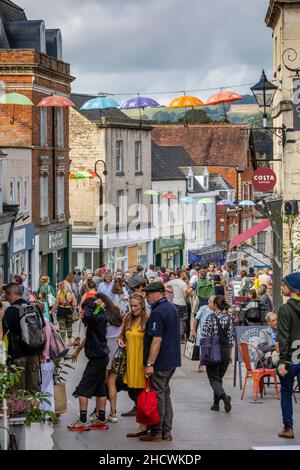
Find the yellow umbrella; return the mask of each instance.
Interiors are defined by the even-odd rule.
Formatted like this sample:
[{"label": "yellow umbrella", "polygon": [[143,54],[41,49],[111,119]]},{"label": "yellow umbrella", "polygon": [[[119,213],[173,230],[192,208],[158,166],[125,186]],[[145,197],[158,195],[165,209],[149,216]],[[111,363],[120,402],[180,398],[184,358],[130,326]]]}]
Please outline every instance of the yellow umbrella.
[{"label": "yellow umbrella", "polygon": [[166,107],[169,108],[173,108],[190,107],[201,106],[205,106],[205,104],[198,98],[194,96],[183,95],[172,100],[170,104]]}]

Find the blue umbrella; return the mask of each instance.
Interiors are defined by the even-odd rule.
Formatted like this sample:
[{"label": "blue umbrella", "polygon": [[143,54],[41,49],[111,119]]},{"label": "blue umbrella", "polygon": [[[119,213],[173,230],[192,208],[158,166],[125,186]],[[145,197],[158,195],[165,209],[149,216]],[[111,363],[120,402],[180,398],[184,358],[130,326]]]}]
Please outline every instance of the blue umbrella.
[{"label": "blue umbrella", "polygon": [[120,106],[119,105],[115,100],[111,99],[113,98],[100,96],[89,100],[81,106],[80,110],[101,110],[108,109],[117,108]]},{"label": "blue umbrella", "polygon": [[253,201],[249,200],[246,200],[242,201],[238,204],[241,206],[255,206],[255,203]]},{"label": "blue umbrella", "polygon": [[224,200],[220,200],[217,204],[219,206],[232,206],[234,205],[231,201],[227,199],[222,199]]},{"label": "blue umbrella", "polygon": [[120,109],[143,109],[147,108],[160,107],[160,104],[151,98],[139,96],[132,98],[125,101],[120,107]]},{"label": "blue umbrella", "polygon": [[180,200],[186,203],[188,203],[195,204],[196,202],[197,201],[193,198],[189,196],[185,196],[185,197],[180,198]]}]

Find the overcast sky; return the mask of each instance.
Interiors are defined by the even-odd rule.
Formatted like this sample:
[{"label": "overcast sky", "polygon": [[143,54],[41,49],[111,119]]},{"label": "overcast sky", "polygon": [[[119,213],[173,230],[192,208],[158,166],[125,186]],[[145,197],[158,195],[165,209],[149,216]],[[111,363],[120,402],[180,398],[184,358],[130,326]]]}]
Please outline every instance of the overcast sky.
[{"label": "overcast sky", "polygon": [[[175,95],[155,95],[155,91],[165,91],[188,90],[252,83],[258,82],[263,66],[271,79],[272,61],[272,44],[271,31],[264,22],[269,0],[91,0],[14,0],[17,4],[24,8],[28,19],[45,19],[47,29],[57,27],[62,30],[64,60],[71,64],[71,73],[77,78],[72,87],[74,91],[91,93],[103,91],[113,93],[135,94],[139,92],[153,92],[153,97],[162,103]],[[193,94],[205,98],[212,92],[204,91]],[[245,93],[249,92],[248,86],[235,90]]]}]

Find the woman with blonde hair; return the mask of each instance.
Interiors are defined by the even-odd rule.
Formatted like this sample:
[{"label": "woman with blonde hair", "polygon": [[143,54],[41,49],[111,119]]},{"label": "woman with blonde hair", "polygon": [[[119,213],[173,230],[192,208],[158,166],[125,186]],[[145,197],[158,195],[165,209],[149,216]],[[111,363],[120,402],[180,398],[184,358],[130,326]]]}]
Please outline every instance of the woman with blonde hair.
[{"label": "woman with blonde hair", "polygon": [[73,345],[69,342],[71,341],[72,333],[73,316],[76,312],[77,306],[77,301],[70,284],[65,280],[60,283],[58,292],[55,303],[53,307],[52,312],[56,312],[57,318],[59,325],[61,335],[66,338],[65,339],[68,345]]},{"label": "woman with blonde hair", "polygon": [[[124,377],[124,382],[128,387],[128,392],[131,399],[136,403],[138,397],[145,387],[145,376],[143,364],[143,344],[146,325],[148,318],[145,301],[144,297],[142,293],[133,293],[130,297],[130,310],[124,319],[122,331],[118,338],[118,346],[121,348],[126,348],[126,369]],[[136,430],[127,434],[127,437],[138,437],[147,434],[147,427],[140,424]]]}]

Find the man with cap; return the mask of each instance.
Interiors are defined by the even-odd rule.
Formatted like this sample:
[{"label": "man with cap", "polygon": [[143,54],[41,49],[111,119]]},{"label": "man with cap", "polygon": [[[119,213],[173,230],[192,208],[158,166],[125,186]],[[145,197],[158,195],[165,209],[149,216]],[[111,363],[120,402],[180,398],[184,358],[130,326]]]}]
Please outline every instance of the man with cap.
[{"label": "man with cap", "polygon": [[288,302],[280,307],[278,313],[278,338],[280,358],[279,362],[278,371],[280,377],[281,387],[281,405],[284,428],[277,436],[290,439],[294,438],[293,425],[293,406],[292,399],[295,378],[297,378],[300,389],[300,272],[287,275],[283,278],[282,285],[282,292],[284,296],[289,297]]},{"label": "man with cap", "polygon": [[151,377],[151,386],[156,391],[158,400],[158,408],[161,419],[160,423],[150,428],[149,434],[140,437],[140,440],[152,442],[171,441],[172,437],[171,432],[172,428],[173,414],[169,384],[176,368],[181,366],[180,333],[180,321],[178,311],[173,305],[168,302],[165,296],[165,289],[164,284],[158,281],[148,285],[143,289],[146,294],[147,301],[151,306],[151,313],[147,325],[144,338],[144,357],[145,377]]}]

